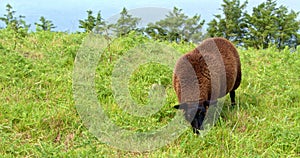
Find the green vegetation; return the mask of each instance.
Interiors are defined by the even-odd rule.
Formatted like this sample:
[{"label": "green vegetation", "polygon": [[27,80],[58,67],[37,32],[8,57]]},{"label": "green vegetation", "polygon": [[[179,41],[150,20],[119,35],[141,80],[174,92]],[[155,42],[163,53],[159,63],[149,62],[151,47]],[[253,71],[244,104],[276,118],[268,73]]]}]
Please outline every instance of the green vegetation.
[{"label": "green vegetation", "polygon": [[221,6],[220,10],[224,11],[223,12],[223,17],[221,14],[215,15],[214,14],[215,19],[208,23],[209,28],[208,26],[207,32],[208,30],[208,36],[214,37],[214,36],[218,37],[218,36],[226,38],[235,43],[240,44],[242,43],[244,38],[245,38],[245,33],[247,32],[246,27],[244,13],[245,13],[245,9],[247,5],[248,1],[246,1],[242,4],[241,5],[239,0],[225,0],[222,2],[224,2]]},{"label": "green vegetation", "polygon": [[14,11],[11,5],[7,4],[6,7],[7,14],[3,14],[5,15],[2,17],[0,17],[0,20],[4,22],[6,24],[6,28],[8,28],[14,31],[23,36],[25,36],[28,31],[28,30],[30,26],[31,25],[27,25],[25,19],[24,21],[25,17],[26,16],[20,15],[17,17],[15,15],[16,11]]},{"label": "green vegetation", "polygon": [[141,18],[134,17],[128,13],[127,9],[125,8],[124,7],[120,13],[120,17],[117,22],[117,23],[112,25],[114,31],[118,37],[123,36],[136,29],[139,22],[140,20],[141,22]]},{"label": "green vegetation", "polygon": [[239,0],[223,0],[222,8],[223,14],[215,15],[215,19],[212,20],[209,24],[208,32],[208,36],[212,37],[215,36],[219,36],[224,37],[237,44],[247,48],[252,47],[258,49],[262,48],[263,49],[268,48],[270,44],[275,45],[279,49],[283,49],[287,46],[292,47],[296,47],[299,43],[299,35],[300,23],[297,19],[299,13],[292,10],[289,11],[287,7],[282,5],[278,7],[276,0],[267,0],[256,6],[252,8],[252,12],[253,13],[249,14],[245,11],[248,1],[245,1],[242,5]]},{"label": "green vegetation", "polygon": [[[110,36],[114,35],[118,37],[124,36],[134,31],[151,39],[174,42],[186,42],[197,43],[208,37],[224,37],[237,45],[245,48],[266,49],[272,45],[283,51],[287,45],[290,48],[296,48],[300,43],[300,22],[298,18],[300,11],[289,10],[285,5],[278,5],[276,0],[266,0],[252,8],[252,13],[248,14],[246,10],[248,2],[247,0],[242,3],[238,0],[223,0],[221,7],[222,14],[212,15],[215,18],[209,22],[207,30],[202,30],[206,20],[201,19],[201,12],[190,17],[184,13],[182,9],[175,7],[167,14],[165,18],[158,21],[148,23],[147,26],[139,27],[138,25],[142,19],[136,15],[131,15],[128,10],[124,7],[120,13],[119,19],[114,23],[110,23],[103,19],[100,10],[95,17],[92,10],[87,10],[87,18],[83,20],[79,20],[79,28],[84,32],[92,32],[103,35]],[[0,20],[6,24],[6,28],[9,28],[17,33],[18,38],[26,36],[30,27],[24,20],[25,16],[14,17],[16,12],[12,10],[12,6],[7,3],[6,10],[7,12]],[[50,31],[55,28],[51,20],[47,20],[42,16],[39,23],[33,23],[37,26],[36,31]]]},{"label": "green vegetation", "polygon": [[249,46],[257,48],[268,48],[271,43],[277,46],[277,48],[282,49],[286,46],[295,47],[293,46],[299,45],[299,41],[297,41],[298,36],[297,32],[299,31],[300,23],[296,20],[300,12],[291,11],[289,12],[287,8],[283,6],[277,6],[276,1],[269,0],[253,8],[253,12],[252,15],[246,14],[245,16],[248,30],[245,37],[246,37],[244,41],[246,46]]},{"label": "green vegetation", "polygon": [[147,28],[146,29],[146,33],[150,36],[157,39],[164,39],[166,40],[178,42],[183,41],[188,41],[196,43],[201,41],[202,39],[202,28],[205,22],[205,21],[201,19],[200,15],[195,15],[191,18],[184,14],[182,9],[180,9],[176,7],[174,7],[173,11],[168,14],[165,19],[159,21],[154,24],[152,23],[148,24]]},{"label": "green vegetation", "polygon": [[[224,15],[215,15],[216,19],[209,23],[210,27],[207,34],[202,34],[201,29],[204,23],[199,14],[189,18],[179,8],[175,8],[166,18],[158,22],[150,24],[145,28],[136,28],[140,19],[129,14],[125,7],[121,13],[121,17],[116,24],[108,24],[101,18],[100,10],[95,18],[91,10],[87,11],[88,15],[87,19],[79,21],[80,28],[84,29],[84,33],[51,32],[55,27],[53,23],[42,16],[39,23],[34,23],[37,27],[36,32],[29,32],[29,26],[22,15],[16,17],[11,5],[6,6],[7,12],[1,19],[7,26],[0,29],[0,157],[300,157],[300,64],[299,29],[298,12],[290,11],[284,6],[277,7],[276,1],[268,0],[253,8],[253,15],[243,12],[247,2],[242,4],[237,0],[224,0],[222,8]],[[136,47],[145,44],[160,44],[184,54],[195,47],[191,42],[210,36],[223,36],[237,44],[242,64],[242,82],[237,91],[237,106],[233,109],[229,108],[230,102],[227,95],[221,116],[216,124],[204,138],[194,135],[191,129],[183,133],[179,138],[163,147],[156,150],[144,152],[129,152],[116,149],[98,140],[85,126],[76,109],[74,100],[72,83],[75,58],[89,32],[107,35],[111,29],[116,32],[117,38],[105,36],[109,43],[100,58],[96,69],[95,84],[97,97],[109,119],[121,128],[135,132],[145,132],[158,129],[168,124],[171,119],[175,117],[176,110],[172,108],[178,102],[172,86],[172,70],[166,66],[153,62],[141,65],[131,74],[128,85],[129,92],[135,102],[142,106],[153,103],[149,99],[153,89],[158,88],[157,84],[164,85],[166,94],[166,99],[161,110],[151,116],[143,117],[133,116],[125,112],[117,103],[112,88],[112,74],[118,61]],[[159,47],[150,50],[157,51]]]},{"label": "green vegetation", "polygon": [[[29,33],[26,37],[17,40],[12,37],[16,34],[8,29],[0,29],[0,36],[0,154],[4,157],[75,157],[208,157],[300,157],[300,73],[300,48],[292,53],[287,48],[279,52],[275,46],[265,50],[247,49],[249,50],[239,49],[242,65],[243,78],[241,86],[237,92],[237,106],[233,109],[229,109],[230,102],[228,97],[218,122],[208,134],[203,138],[194,135],[190,128],[173,142],[157,150],[141,153],[135,153],[118,150],[98,141],[83,124],[74,105],[72,86],[72,75],[75,56],[86,34],[70,34],[46,31],[33,33]],[[96,76],[96,86],[98,98],[103,105],[106,113],[117,125],[125,129],[136,131],[146,131],[158,128],[166,124],[175,115],[176,111],[172,106],[177,103],[175,93],[172,88],[171,83],[172,70],[158,64],[151,64],[143,65],[132,74],[129,87],[131,94],[136,101],[142,104],[148,103],[148,92],[154,82],[166,86],[167,98],[164,106],[159,112],[146,118],[131,116],[123,112],[115,103],[110,85],[112,71],[117,60],[133,48],[144,43],[153,43],[154,41],[133,32],[125,36],[113,40],[99,60]],[[175,49],[183,54],[194,47],[194,44],[159,42]]]},{"label": "green vegetation", "polygon": [[42,23],[35,23],[36,27],[36,31],[50,31],[55,28],[56,28],[52,22],[51,20],[46,20],[44,16],[41,16],[40,18],[40,22]]},{"label": "green vegetation", "polygon": [[90,32],[94,30],[92,29],[97,29],[94,31],[102,31],[104,30],[103,26],[104,28],[105,23],[102,18],[101,16],[101,12],[100,11],[97,13],[97,17],[95,17],[91,14],[93,14],[93,11],[89,10],[87,11],[88,15],[87,19],[83,20],[79,20],[80,26],[78,27],[84,29],[85,32]]}]

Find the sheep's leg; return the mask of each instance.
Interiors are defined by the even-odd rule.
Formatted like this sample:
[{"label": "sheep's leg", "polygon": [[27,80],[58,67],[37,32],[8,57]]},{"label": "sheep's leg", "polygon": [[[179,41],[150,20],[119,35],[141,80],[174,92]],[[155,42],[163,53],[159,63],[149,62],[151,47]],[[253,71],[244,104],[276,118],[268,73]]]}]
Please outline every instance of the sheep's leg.
[{"label": "sheep's leg", "polygon": [[235,104],[235,91],[233,90],[234,91],[230,91],[231,105],[234,106]]}]

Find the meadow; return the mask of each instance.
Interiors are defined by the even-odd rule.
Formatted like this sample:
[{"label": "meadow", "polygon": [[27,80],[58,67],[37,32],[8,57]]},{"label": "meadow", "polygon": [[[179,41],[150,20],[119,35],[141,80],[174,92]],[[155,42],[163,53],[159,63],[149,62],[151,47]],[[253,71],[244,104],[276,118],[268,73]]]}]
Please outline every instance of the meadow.
[{"label": "meadow", "polygon": [[[229,108],[230,101],[227,95],[225,99],[225,103],[220,117],[214,127],[203,137],[194,135],[191,129],[187,129],[174,141],[158,149],[144,152],[132,152],[116,149],[98,140],[87,128],[76,110],[73,92],[73,74],[75,58],[87,34],[83,33],[70,34],[59,32],[34,32],[23,38],[16,37],[14,33],[1,28],[0,35],[0,157],[300,157],[300,47],[294,50],[286,49],[279,51],[273,47],[259,50],[238,48],[242,65],[242,82],[236,93],[237,97],[237,104],[235,108]],[[133,100],[141,105],[149,103],[149,92],[155,83],[165,86],[166,99],[162,108],[156,113],[148,117],[131,116],[120,108],[114,98],[112,87],[112,76],[114,67],[120,58],[132,49],[142,44],[157,43],[167,46],[183,54],[196,46],[188,43],[174,43],[154,41],[136,34],[132,33],[126,36],[112,40],[103,52],[98,62],[95,77],[95,86],[97,97],[108,117],[120,127],[129,130],[142,132],[156,129],[167,124],[176,115],[176,110],[172,108],[177,102],[176,96],[172,86],[172,70],[164,65],[153,63],[143,64],[130,75],[128,88]]]}]

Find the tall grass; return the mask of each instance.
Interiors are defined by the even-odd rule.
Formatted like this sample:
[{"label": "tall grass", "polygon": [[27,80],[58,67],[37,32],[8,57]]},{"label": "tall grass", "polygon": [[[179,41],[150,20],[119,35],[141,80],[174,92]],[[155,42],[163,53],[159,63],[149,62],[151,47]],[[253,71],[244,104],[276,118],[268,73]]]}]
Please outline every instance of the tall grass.
[{"label": "tall grass", "polygon": [[[72,86],[72,75],[75,56],[86,34],[72,34],[48,32],[31,33],[23,39],[18,39],[16,46],[11,33],[3,28],[0,32],[0,154],[5,157],[43,157],[47,156],[60,157],[192,157],[300,157],[300,49],[292,53],[287,49],[280,52],[273,48],[262,50],[249,49],[247,50],[239,49],[242,65],[242,83],[237,92],[237,105],[233,110],[225,105],[217,124],[213,128],[204,138],[196,136],[189,129],[173,142],[157,150],[142,153],[121,151],[103,143],[93,136],[83,124],[74,105]],[[177,103],[176,97],[171,85],[172,71],[163,65],[152,63],[143,65],[132,74],[129,85],[130,92],[134,100],[142,104],[148,103],[148,93],[154,83],[162,84],[166,87],[167,96],[165,104],[159,112],[149,117],[143,118],[132,116],[122,111],[115,102],[111,86],[111,76],[115,63],[129,50],[143,43],[155,42],[142,37],[132,34],[126,37],[115,39],[102,55],[97,68],[95,85],[99,102],[103,104],[106,113],[118,126],[135,131],[148,131],[165,125],[177,112],[171,107]],[[175,49],[183,54],[193,48],[193,44],[180,44],[161,42]],[[229,101],[224,102],[229,105]]]}]

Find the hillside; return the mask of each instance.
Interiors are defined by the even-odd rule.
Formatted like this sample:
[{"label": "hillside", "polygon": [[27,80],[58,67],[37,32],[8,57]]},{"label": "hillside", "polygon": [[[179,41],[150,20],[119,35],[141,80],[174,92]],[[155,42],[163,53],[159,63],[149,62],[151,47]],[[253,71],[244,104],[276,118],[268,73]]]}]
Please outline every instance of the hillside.
[{"label": "hillside", "polygon": [[[78,52],[86,47],[84,39],[88,34],[69,34],[57,32],[42,32],[30,33],[26,38],[18,38],[11,32],[1,28],[0,38],[0,154],[5,157],[43,157],[47,156],[58,157],[187,157],[300,157],[300,48],[292,53],[288,48],[279,52],[274,47],[262,50],[250,49],[246,50],[239,48],[243,76],[241,85],[237,91],[237,105],[234,109],[228,108],[230,103],[227,96],[220,118],[214,127],[203,137],[195,136],[190,128],[181,134],[178,139],[156,150],[144,152],[130,152],[119,150],[99,141],[84,125],[75,105],[73,90],[73,79],[74,61]],[[145,117],[132,116],[121,109],[113,95],[112,75],[115,67],[120,59],[140,45],[144,44],[147,51],[151,45],[160,45],[168,50],[175,50],[182,54],[192,49],[195,45],[184,43],[180,44],[154,41],[131,33],[127,36],[113,40],[104,50],[98,61],[95,78],[95,87],[97,98],[108,117],[123,129],[139,132],[154,130],[166,125],[176,115],[176,110],[171,107],[177,103],[175,93],[172,88],[172,70],[167,66],[152,62],[140,66],[130,76],[128,88],[133,100],[140,104],[153,103],[148,100],[149,91],[154,83],[165,86],[166,98],[162,108],[155,114]],[[157,47],[153,51],[161,48]]]}]

